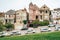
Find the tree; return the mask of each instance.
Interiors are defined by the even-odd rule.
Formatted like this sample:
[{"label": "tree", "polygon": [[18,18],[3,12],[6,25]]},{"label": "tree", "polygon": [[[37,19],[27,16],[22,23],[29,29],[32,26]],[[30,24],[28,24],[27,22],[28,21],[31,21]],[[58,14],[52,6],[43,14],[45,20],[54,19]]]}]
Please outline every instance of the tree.
[{"label": "tree", "polygon": [[10,23],[6,23],[8,24],[5,24],[6,29],[9,31],[14,29],[14,25]]},{"label": "tree", "polygon": [[3,24],[2,20],[0,20],[0,25]]},{"label": "tree", "polygon": [[4,26],[2,21],[0,19],[0,32],[5,30],[6,29],[5,26]]},{"label": "tree", "polygon": [[45,20],[43,21],[45,25],[49,25],[49,21],[47,20]]},{"label": "tree", "polygon": [[36,20],[31,23],[33,24],[39,24],[39,20]]},{"label": "tree", "polygon": [[39,24],[39,26],[45,26],[44,22],[42,21],[40,21]]},{"label": "tree", "polygon": [[40,21],[39,24],[41,26],[45,26],[49,25],[49,21],[47,20],[43,20],[45,21]]},{"label": "tree", "polygon": [[27,20],[24,20],[23,23],[26,24],[27,24]]},{"label": "tree", "polygon": [[3,26],[5,25],[0,25],[0,32],[5,30],[7,29]]},{"label": "tree", "polygon": [[41,26],[45,26],[49,25],[49,21],[47,20],[42,21],[36,20],[32,22],[34,28],[35,27]]},{"label": "tree", "polygon": [[34,28],[38,27],[39,25],[39,20],[36,20],[32,22]]}]

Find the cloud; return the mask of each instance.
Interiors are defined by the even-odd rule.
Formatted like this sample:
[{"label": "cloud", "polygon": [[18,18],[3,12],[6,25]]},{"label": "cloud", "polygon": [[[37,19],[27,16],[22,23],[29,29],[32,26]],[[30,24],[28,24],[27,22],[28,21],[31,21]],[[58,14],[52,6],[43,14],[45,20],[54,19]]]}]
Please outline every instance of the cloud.
[{"label": "cloud", "polygon": [[6,11],[10,9],[15,9],[16,10],[26,8],[28,9],[30,1],[31,2],[33,2],[31,3],[38,5],[36,6],[40,7],[44,4],[45,4],[52,9],[60,7],[60,0],[0,0],[0,11]]}]

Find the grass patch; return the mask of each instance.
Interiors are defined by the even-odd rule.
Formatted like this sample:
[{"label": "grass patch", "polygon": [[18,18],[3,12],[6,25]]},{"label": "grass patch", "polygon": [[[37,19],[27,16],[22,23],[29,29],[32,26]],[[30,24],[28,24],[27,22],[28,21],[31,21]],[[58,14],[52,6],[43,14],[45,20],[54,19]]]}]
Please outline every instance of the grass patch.
[{"label": "grass patch", "polygon": [[60,31],[56,31],[58,32],[52,32],[46,33],[34,34],[29,35],[19,36],[7,37],[0,38],[0,40],[60,40]]}]

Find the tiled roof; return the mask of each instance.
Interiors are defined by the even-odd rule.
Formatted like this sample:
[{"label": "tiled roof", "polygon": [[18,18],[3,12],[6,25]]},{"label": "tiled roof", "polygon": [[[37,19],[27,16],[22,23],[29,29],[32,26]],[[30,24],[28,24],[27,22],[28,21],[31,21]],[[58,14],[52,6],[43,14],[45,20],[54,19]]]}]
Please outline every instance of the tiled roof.
[{"label": "tiled roof", "polygon": [[57,9],[53,9],[56,11],[60,11],[60,8],[55,8]]},{"label": "tiled roof", "polygon": [[43,10],[46,9],[44,10],[51,9],[44,4],[40,9],[41,10]]},{"label": "tiled roof", "polygon": [[7,15],[11,15],[15,14],[15,11],[14,10],[10,10],[5,13]]},{"label": "tiled roof", "polygon": [[0,17],[4,17],[5,14],[4,13],[0,13]]}]

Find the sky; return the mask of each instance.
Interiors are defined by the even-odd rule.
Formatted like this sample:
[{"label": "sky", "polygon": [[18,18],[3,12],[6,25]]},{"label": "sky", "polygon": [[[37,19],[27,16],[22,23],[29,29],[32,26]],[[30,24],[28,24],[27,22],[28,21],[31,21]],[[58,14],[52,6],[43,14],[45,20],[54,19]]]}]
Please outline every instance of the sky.
[{"label": "sky", "polygon": [[0,0],[0,12],[5,12],[11,9],[13,10],[17,10],[25,8],[28,10],[29,6],[29,3],[32,2],[32,3],[37,5],[39,8],[45,4],[52,10],[52,9],[56,8],[60,8],[60,0]]}]

